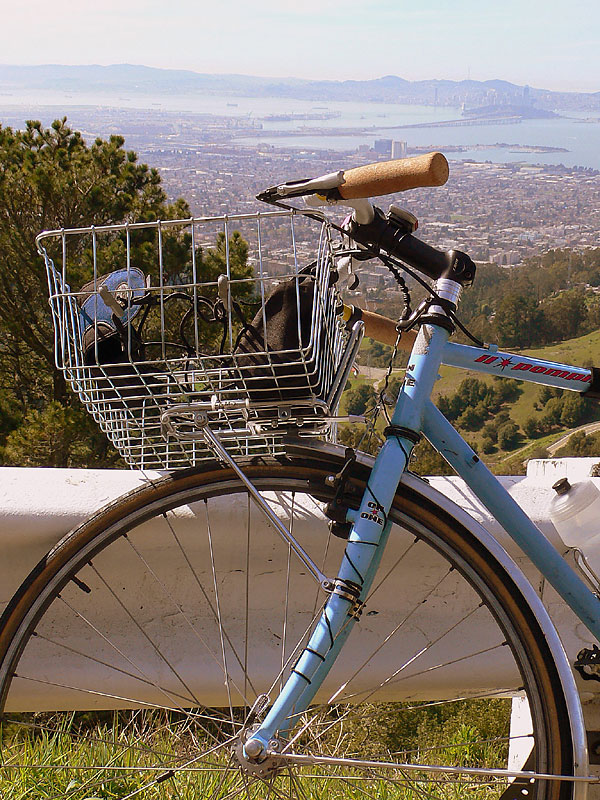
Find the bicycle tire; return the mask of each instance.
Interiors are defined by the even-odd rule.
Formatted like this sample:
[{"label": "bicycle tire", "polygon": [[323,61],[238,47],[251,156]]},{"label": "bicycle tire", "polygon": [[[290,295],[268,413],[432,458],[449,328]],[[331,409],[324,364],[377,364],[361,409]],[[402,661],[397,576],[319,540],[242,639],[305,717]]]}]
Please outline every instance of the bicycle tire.
[{"label": "bicycle tire", "polygon": [[[387,549],[391,557],[381,567],[365,611],[312,708],[303,716],[291,750],[353,759],[349,765],[297,767],[283,761],[271,770],[242,771],[231,744],[256,696],[284,680],[277,672],[287,672],[324,598],[277,534],[255,541],[255,525],[265,525],[231,471],[211,464],[201,469],[176,473],[129,493],[71,532],[38,564],[15,595],[0,620],[0,701],[4,722],[2,763],[9,782],[45,781],[53,797],[96,798],[109,783],[115,797],[245,797],[380,796],[385,788],[394,797],[447,796],[468,782],[469,791],[497,797],[511,785],[497,778],[355,766],[358,747],[371,761],[431,764],[506,766],[508,738],[488,742],[473,722],[473,713],[491,713],[489,697],[506,698],[525,692],[532,713],[535,772],[570,775],[573,769],[573,745],[562,682],[541,626],[510,575],[468,529],[412,486],[400,485],[391,514],[394,526]],[[324,551],[323,568],[339,561],[344,542],[328,535],[319,504],[333,495],[324,478],[340,469],[340,460],[307,451],[301,458],[245,464],[245,473],[283,509],[303,546]],[[565,800],[572,796],[572,783],[539,780],[514,787],[517,793],[545,800]],[[343,502],[356,507],[370,470],[358,462],[346,486]],[[400,600],[396,573],[406,585],[395,618],[380,598],[388,591]],[[230,527],[246,517],[248,525],[245,537]],[[453,724],[448,742],[437,741],[438,734]],[[110,614],[99,601],[101,590],[111,607]],[[254,559],[268,568],[251,571]],[[153,599],[150,586],[159,587],[161,596]],[[273,592],[275,583],[287,590],[279,596]],[[477,629],[478,641],[470,642],[470,630]],[[217,535],[213,509],[220,520]],[[251,573],[259,586],[250,588]]]}]

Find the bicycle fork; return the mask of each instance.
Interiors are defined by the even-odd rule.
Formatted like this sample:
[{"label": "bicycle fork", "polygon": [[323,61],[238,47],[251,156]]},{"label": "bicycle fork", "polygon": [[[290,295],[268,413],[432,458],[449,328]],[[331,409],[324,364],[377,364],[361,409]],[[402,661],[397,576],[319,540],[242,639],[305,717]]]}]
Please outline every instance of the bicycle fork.
[{"label": "bicycle fork", "polygon": [[448,332],[426,326],[420,329],[390,425],[385,432],[386,440],[376,460],[353,523],[338,576],[318,622],[282,690],[262,723],[250,735],[244,746],[244,755],[253,760],[260,760],[268,750],[276,749],[278,743],[274,738],[276,731],[285,731],[308,707],[329,671],[350,633],[375,577],[389,533],[388,517],[400,479],[408,463],[413,447],[418,440],[422,422],[423,409],[435,382]]},{"label": "bicycle fork", "polygon": [[[391,438],[386,441],[371,475],[358,511],[350,515],[354,520],[339,572],[319,620],[282,690],[262,723],[251,735],[244,748],[247,758],[258,759],[270,748],[276,732],[288,729],[308,707],[329,672],[360,614],[380,563],[391,526],[387,521],[398,483],[390,480],[390,475],[401,476],[414,443],[406,439]],[[370,486],[378,487],[375,493]]]}]

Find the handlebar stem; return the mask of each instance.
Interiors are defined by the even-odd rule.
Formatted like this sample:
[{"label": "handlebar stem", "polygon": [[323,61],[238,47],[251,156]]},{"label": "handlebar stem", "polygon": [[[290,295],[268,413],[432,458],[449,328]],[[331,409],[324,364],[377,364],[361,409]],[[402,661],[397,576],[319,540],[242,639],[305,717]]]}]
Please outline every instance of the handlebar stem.
[{"label": "handlebar stem", "polygon": [[463,287],[459,282],[446,278],[440,278],[436,283],[436,292],[439,297],[451,303],[456,307],[458,304]]},{"label": "handlebar stem", "polygon": [[474,279],[476,268],[474,263],[467,254],[457,250],[440,251],[430,246],[387,218],[380,209],[375,208],[372,222],[364,225],[353,219],[349,227],[348,233],[350,237],[360,244],[383,251],[398,258],[433,280],[445,278],[458,283],[462,286],[470,285]]},{"label": "handlebar stem", "polygon": [[357,225],[367,225],[373,222],[375,215],[375,210],[369,199],[359,199],[352,201],[343,201],[353,208],[352,219]]}]

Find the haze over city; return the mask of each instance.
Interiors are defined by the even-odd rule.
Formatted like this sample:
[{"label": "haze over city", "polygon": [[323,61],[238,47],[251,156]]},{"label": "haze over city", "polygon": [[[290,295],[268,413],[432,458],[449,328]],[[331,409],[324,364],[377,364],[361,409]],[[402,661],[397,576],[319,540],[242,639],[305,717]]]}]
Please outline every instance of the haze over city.
[{"label": "haze over city", "polygon": [[378,0],[368,3],[351,0],[305,0],[300,4],[261,0],[251,4],[237,0],[224,0],[218,4],[177,0],[166,5],[158,0],[131,0],[126,4],[112,0],[74,5],[68,0],[56,0],[52,5],[38,1],[21,6],[13,3],[3,16],[1,60],[5,64],[89,64],[134,63],[204,72],[338,80],[369,79],[391,74],[414,80],[438,78],[487,80],[500,78],[517,83],[563,91],[600,91],[600,5],[594,0],[573,0],[567,7],[557,0],[508,0],[501,4],[476,0],[425,0],[417,5],[403,0]]}]

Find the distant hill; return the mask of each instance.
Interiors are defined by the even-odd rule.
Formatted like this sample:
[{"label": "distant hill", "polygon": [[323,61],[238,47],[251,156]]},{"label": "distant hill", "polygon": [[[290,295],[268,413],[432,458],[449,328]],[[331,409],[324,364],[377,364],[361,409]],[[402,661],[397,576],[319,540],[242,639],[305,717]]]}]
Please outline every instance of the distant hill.
[{"label": "distant hill", "polygon": [[465,117],[476,119],[488,119],[514,117],[518,117],[531,119],[540,118],[552,118],[560,116],[555,112],[547,109],[539,108],[532,104],[526,105],[520,105],[509,103],[504,103],[500,105],[490,104],[466,109],[462,112]]},{"label": "distant hill", "polygon": [[54,90],[71,92],[118,91],[159,95],[173,92],[211,94],[226,94],[250,97],[280,97],[319,101],[333,101],[392,102],[401,104],[450,105],[464,105],[468,108],[491,105],[535,106],[540,109],[566,111],[600,111],[600,93],[557,92],[517,85],[503,80],[476,81],[472,80],[457,81],[439,80],[409,81],[394,75],[363,81],[340,81],[258,77],[232,74],[204,74],[186,70],[161,69],[129,64],[106,66],[93,65],[75,66],[53,65],[29,66],[0,66],[0,92],[6,93],[21,90]]}]

